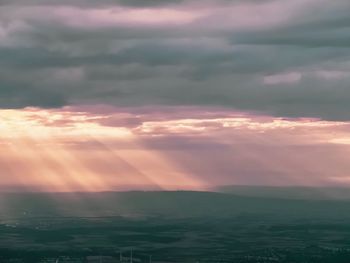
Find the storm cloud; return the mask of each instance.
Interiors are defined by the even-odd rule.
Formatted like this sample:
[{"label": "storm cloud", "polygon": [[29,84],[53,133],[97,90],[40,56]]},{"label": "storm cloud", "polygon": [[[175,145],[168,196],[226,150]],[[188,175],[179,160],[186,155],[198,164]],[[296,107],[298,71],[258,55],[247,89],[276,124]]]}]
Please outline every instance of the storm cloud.
[{"label": "storm cloud", "polygon": [[260,1],[208,0],[130,1],[118,0],[88,1],[12,0],[0,2],[0,108],[18,108],[33,106],[49,108],[70,105],[108,104],[123,107],[158,105],[192,105],[217,106],[278,116],[295,117],[313,117],[332,120],[350,120],[350,18],[350,2],[345,0],[270,0]]}]

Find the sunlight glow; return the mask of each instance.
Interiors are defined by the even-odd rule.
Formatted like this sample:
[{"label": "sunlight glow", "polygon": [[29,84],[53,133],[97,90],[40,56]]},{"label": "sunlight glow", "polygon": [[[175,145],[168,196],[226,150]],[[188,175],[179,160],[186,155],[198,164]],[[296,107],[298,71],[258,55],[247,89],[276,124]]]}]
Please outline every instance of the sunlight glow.
[{"label": "sunlight glow", "polygon": [[[257,116],[231,112],[209,116],[207,110],[193,109],[185,109],[188,117],[184,118],[185,114],[168,112],[161,115],[153,113],[129,113],[116,109],[111,112],[79,110],[66,107],[61,109],[49,110],[30,108],[19,110],[0,110],[0,155],[2,175],[0,187],[14,187],[31,190],[60,191],[101,191],[135,189],[190,189],[202,190],[226,180],[226,174],[208,177],[205,173],[218,173],[222,170],[240,171],[232,175],[230,181],[235,183],[235,177],[248,172],[254,174],[254,169],[266,169],[271,173],[287,176],[288,180],[297,183],[301,180],[312,183],[315,177],[300,179],[295,177],[293,166],[303,167],[303,173],[315,173],[317,166],[313,159],[292,159],[283,153],[276,155],[274,147],[285,144],[306,145],[349,145],[348,122],[330,122],[314,119],[286,119],[263,116]],[[238,164],[232,165],[231,157],[238,148],[240,153]],[[217,157],[209,155],[217,147],[224,147]],[[303,165],[304,161],[312,164],[314,172]],[[264,156],[259,153],[258,146],[266,148]],[[202,148],[194,148],[198,139]],[[273,184],[281,178],[271,178]],[[331,176],[336,177],[339,173],[335,171]],[[312,131],[313,137],[307,136]],[[266,183],[271,179],[265,178]],[[207,143],[211,145],[207,150]]]}]

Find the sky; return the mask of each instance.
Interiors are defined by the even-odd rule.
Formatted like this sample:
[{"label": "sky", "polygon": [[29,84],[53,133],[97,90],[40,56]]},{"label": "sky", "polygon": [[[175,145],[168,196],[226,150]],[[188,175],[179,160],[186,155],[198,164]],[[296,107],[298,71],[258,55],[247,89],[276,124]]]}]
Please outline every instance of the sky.
[{"label": "sky", "polygon": [[220,185],[274,185],[341,186],[350,184],[350,70],[350,2],[346,0],[69,0],[0,0],[0,190],[91,191],[142,189],[172,190],[177,189],[205,190]]}]

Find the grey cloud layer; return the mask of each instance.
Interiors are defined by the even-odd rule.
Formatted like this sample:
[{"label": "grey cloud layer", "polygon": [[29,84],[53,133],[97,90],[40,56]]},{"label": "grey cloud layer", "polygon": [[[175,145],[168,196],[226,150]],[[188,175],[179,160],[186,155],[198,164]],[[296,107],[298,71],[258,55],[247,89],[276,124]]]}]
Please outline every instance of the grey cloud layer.
[{"label": "grey cloud layer", "polygon": [[331,119],[350,119],[350,60],[350,18],[350,2],[343,0],[326,1],[322,0],[213,1],[175,1],[124,1],[120,0],[86,1],[13,0],[0,2],[0,108],[17,108],[29,106],[56,107],[72,104],[110,104],[122,106],[157,105],[215,105],[262,112],[280,116],[307,116]]}]

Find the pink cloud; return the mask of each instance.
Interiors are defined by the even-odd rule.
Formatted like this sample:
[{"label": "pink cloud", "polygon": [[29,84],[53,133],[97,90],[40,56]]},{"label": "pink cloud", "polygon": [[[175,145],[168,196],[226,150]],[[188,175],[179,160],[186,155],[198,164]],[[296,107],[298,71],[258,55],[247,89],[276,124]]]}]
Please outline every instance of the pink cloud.
[{"label": "pink cloud", "polygon": [[77,106],[49,110],[30,108],[23,110],[0,110],[1,123],[0,128],[1,136],[0,167],[4,172],[2,184],[34,187],[59,191],[80,190],[97,191],[123,188],[152,187],[159,189],[177,189],[182,188],[201,189],[220,184],[317,185],[334,183],[333,178],[342,177],[350,168],[348,158],[350,136],[349,123],[325,121],[316,119],[280,118],[239,112],[223,108],[199,107],[167,107],[123,108],[100,106]]}]

